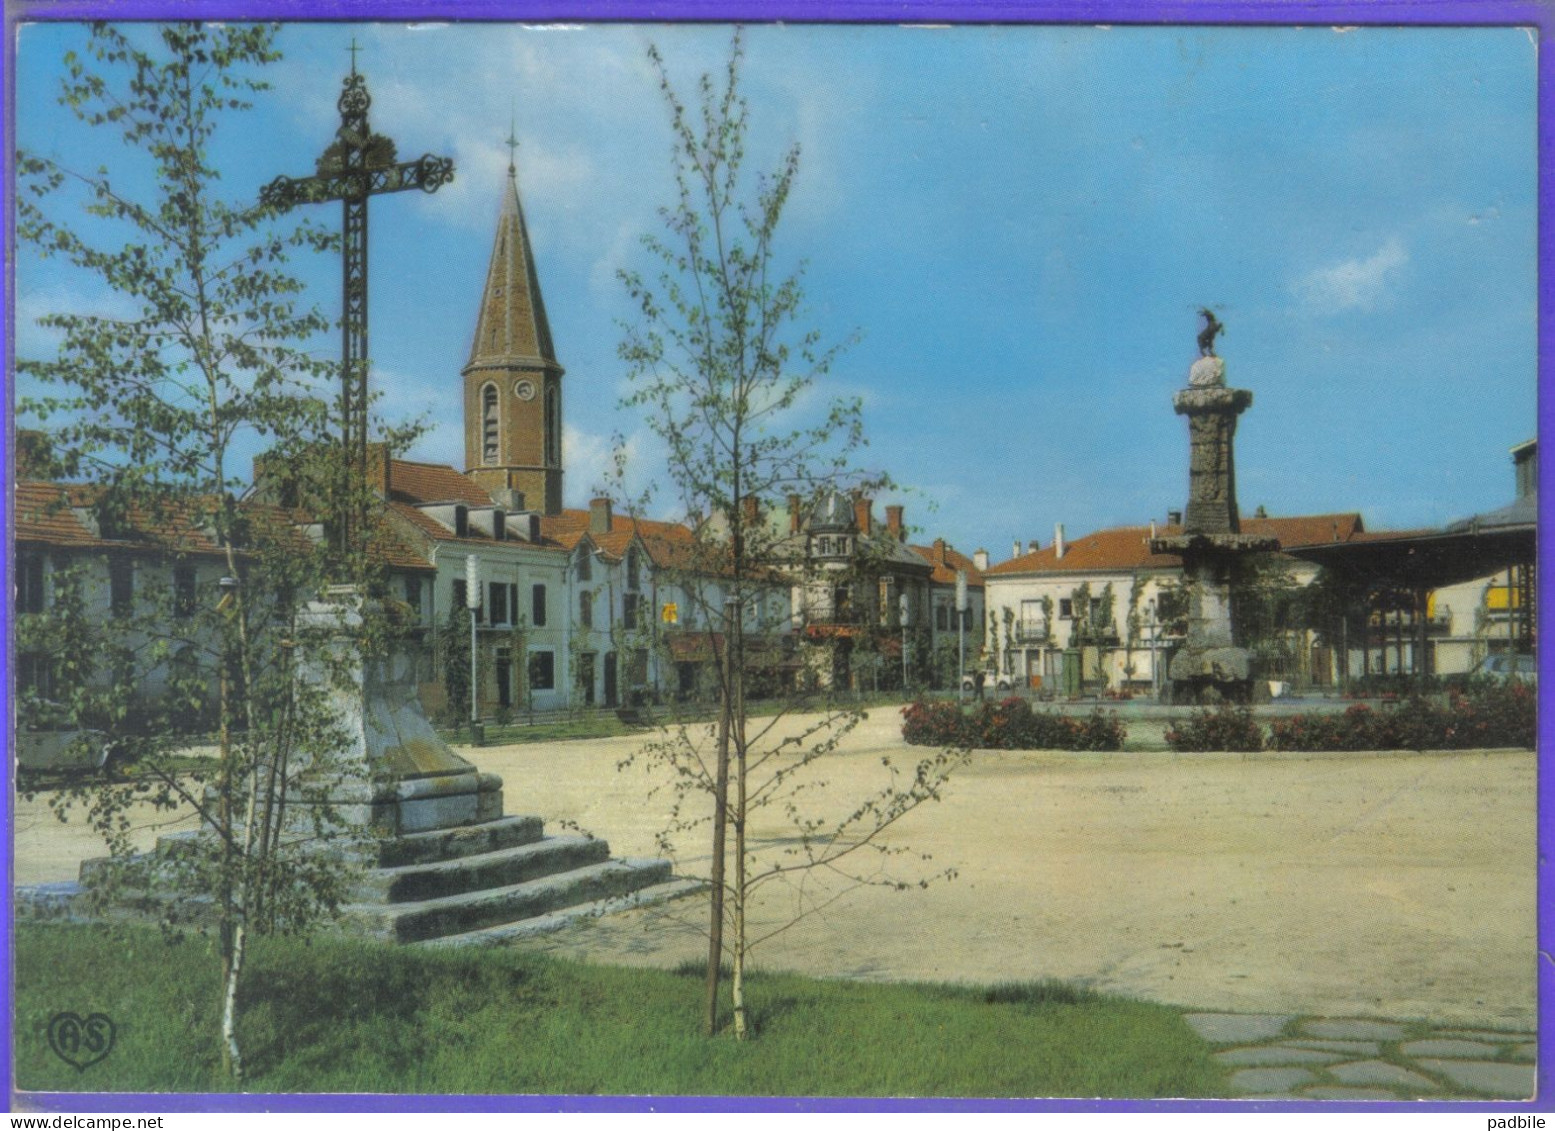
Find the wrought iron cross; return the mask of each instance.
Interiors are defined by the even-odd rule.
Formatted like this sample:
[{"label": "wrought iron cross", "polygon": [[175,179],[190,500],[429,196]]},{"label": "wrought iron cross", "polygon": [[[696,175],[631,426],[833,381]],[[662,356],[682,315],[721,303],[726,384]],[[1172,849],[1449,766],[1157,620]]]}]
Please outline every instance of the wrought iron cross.
[{"label": "wrought iron cross", "polygon": [[453,160],[428,154],[412,162],[396,162],[396,147],[389,138],[371,132],[366,115],[371,102],[363,77],[355,71],[355,41],[351,73],[345,78],[338,105],[342,121],[335,140],[318,159],[314,176],[295,178],[280,176],[260,190],[260,203],[286,211],[299,204],[342,201],[342,269],[343,294],[340,414],[345,473],[344,497],[337,500],[338,547],[345,557],[356,539],[366,533],[366,511],[368,331],[368,203],[370,196],[415,189],[430,193],[454,179]]}]

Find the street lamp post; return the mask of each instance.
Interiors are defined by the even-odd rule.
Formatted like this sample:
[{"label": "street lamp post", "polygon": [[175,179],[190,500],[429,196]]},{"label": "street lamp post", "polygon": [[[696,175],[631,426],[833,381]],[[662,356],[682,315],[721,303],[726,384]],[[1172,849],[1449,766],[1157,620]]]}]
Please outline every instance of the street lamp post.
[{"label": "street lamp post", "polygon": [[907,593],[903,592],[899,598],[899,608],[902,631],[902,662],[903,688],[904,694],[908,688],[908,626],[910,603]]},{"label": "street lamp post", "polygon": [[967,576],[965,570],[958,570],[956,576],[956,604],[959,635],[959,653],[958,698],[964,699],[966,690],[965,683],[965,638],[966,616],[968,607]]},{"label": "street lamp post", "polygon": [[479,732],[477,670],[477,644],[476,615],[481,606],[479,559],[472,554],[466,558],[466,607],[469,613],[470,627],[470,717],[472,737],[479,745],[482,738]]}]

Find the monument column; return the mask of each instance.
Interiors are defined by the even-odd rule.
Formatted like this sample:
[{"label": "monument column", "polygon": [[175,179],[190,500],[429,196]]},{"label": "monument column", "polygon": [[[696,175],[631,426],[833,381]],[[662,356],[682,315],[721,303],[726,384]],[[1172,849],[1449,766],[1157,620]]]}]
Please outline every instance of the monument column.
[{"label": "monument column", "polygon": [[1226,698],[1245,699],[1251,696],[1255,674],[1252,653],[1236,645],[1231,602],[1231,579],[1234,562],[1240,554],[1278,549],[1277,538],[1242,534],[1235,490],[1234,439],[1238,417],[1253,403],[1251,391],[1226,387],[1224,361],[1213,353],[1213,337],[1223,328],[1209,311],[1203,311],[1208,323],[1199,340],[1202,355],[1191,367],[1187,386],[1172,398],[1176,413],[1189,418],[1189,496],[1181,531],[1150,540],[1151,553],[1180,555],[1189,602],[1188,639],[1169,664],[1169,690],[1173,702],[1197,702]]}]

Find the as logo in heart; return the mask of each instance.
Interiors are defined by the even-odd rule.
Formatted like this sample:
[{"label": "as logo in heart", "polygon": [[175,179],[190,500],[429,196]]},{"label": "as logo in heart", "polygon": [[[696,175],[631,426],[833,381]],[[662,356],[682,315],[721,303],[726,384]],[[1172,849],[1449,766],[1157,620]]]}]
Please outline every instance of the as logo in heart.
[{"label": "as logo in heart", "polygon": [[112,1049],[116,1038],[116,1028],[110,1018],[100,1013],[92,1013],[84,1019],[75,1012],[56,1013],[49,1021],[47,1034],[50,1047],[61,1059],[82,1071],[106,1057]]}]

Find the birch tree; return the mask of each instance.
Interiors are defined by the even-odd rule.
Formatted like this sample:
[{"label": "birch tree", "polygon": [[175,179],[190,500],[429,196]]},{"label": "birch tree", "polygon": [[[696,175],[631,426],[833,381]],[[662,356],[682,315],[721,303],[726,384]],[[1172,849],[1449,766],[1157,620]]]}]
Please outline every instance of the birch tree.
[{"label": "birch tree", "polygon": [[[106,730],[115,754],[112,774],[56,796],[59,809],[81,803],[117,857],[128,853],[125,816],[133,804],[194,808],[208,834],[154,877],[121,868],[103,880],[145,892],[171,880],[211,901],[221,962],[219,1059],[234,1080],[244,1076],[238,1029],[245,957],[253,932],[301,930],[334,909],[341,896],[340,874],[286,810],[304,764],[318,768],[345,739],[329,709],[327,688],[296,679],[298,664],[338,660],[338,649],[292,615],[341,570],[307,534],[310,515],[245,503],[234,450],[258,443],[295,480],[332,481],[328,386],[336,369],[311,351],[332,322],[311,305],[286,263],[292,254],[328,250],[331,237],[304,224],[284,228],[257,201],[257,186],[222,184],[221,146],[241,143],[242,118],[266,89],[262,70],[278,59],[273,25],[184,23],[124,26],[93,24],[83,49],[65,54],[59,96],[106,164],[83,169],[49,149],[18,152],[17,238],[41,256],[66,262],[85,293],[112,294],[119,317],[63,308],[40,319],[59,341],[52,355],[18,359],[19,419],[48,433],[54,475],[80,484],[61,487],[57,503],[93,514],[104,539],[119,542],[147,568],[133,606],[98,624],[79,598],[81,579],[55,585],[56,600],[29,628],[51,641],[61,709],[72,723]],[[219,757],[212,770],[184,756],[191,743],[207,741],[213,724]]]},{"label": "birch tree", "polygon": [[[677,92],[658,49],[648,50],[672,124],[675,199],[660,211],[662,231],[643,240],[657,273],[620,272],[638,314],[619,347],[632,383],[622,407],[638,412],[667,449],[666,488],[687,515],[698,516],[696,547],[673,571],[696,605],[716,658],[718,711],[712,727],[679,726],[637,756],[668,775],[673,814],[660,846],[672,855],[685,836],[708,836],[710,898],[704,1020],[709,1036],[718,1030],[722,959],[729,956],[734,1032],[742,1040],[752,1031],[744,985],[751,948],[822,905],[802,899],[790,919],[764,932],[752,925],[752,899],[767,888],[822,869],[850,884],[913,885],[881,867],[884,860],[907,851],[889,843],[885,833],[921,804],[936,798],[959,754],[945,751],[907,766],[884,765],[879,790],[864,798],[838,799],[829,793],[824,771],[862,715],[857,709],[793,694],[757,721],[747,698],[753,671],[771,671],[780,633],[759,614],[777,585],[805,583],[788,529],[770,524],[764,512],[780,499],[809,505],[830,491],[879,489],[885,481],[856,467],[866,437],[858,399],[825,399],[822,381],[849,340],[828,344],[819,330],[805,327],[802,269],[786,267],[777,247],[781,222],[800,169],[799,147],[787,148],[769,173],[747,171],[748,106],[739,86],[744,47],[737,31],[722,75],[704,74],[689,105]],[[787,824],[791,834],[781,848],[755,843],[751,822],[762,816]],[[795,709],[819,707],[820,714],[784,721]]]}]

